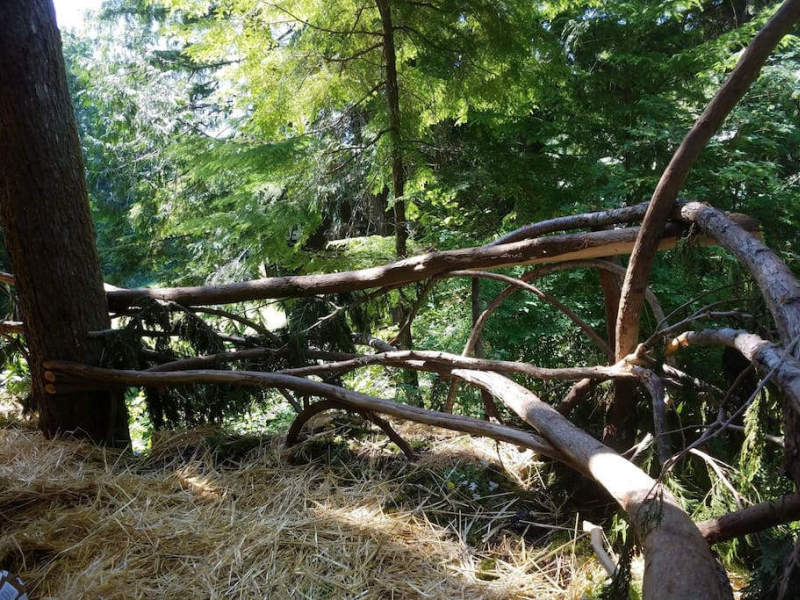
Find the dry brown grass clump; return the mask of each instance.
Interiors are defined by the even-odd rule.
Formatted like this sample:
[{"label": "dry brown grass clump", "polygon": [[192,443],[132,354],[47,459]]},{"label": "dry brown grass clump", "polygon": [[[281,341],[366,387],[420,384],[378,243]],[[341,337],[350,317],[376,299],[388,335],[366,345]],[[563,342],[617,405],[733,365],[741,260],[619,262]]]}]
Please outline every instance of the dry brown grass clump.
[{"label": "dry brown grass clump", "polygon": [[[334,431],[289,452],[278,438],[229,440],[212,431],[192,431],[161,437],[147,456],[122,455],[73,441],[46,442],[36,431],[18,427],[0,428],[0,566],[21,575],[32,598],[176,599],[203,598],[578,598],[603,575],[573,534],[574,516],[560,515],[544,488],[532,454],[461,436],[423,434],[430,444],[416,463],[407,463],[378,437],[347,443]],[[414,441],[415,427],[404,427],[403,434]]]}]

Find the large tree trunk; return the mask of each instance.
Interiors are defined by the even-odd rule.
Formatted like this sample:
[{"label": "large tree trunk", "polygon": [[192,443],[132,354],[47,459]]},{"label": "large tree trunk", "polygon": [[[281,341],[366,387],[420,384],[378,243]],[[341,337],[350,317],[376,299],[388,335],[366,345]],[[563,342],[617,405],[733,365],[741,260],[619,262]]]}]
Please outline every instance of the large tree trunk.
[{"label": "large tree trunk", "polygon": [[125,406],[122,394],[97,391],[54,395],[44,394],[41,363],[46,359],[66,359],[98,364],[103,342],[88,338],[87,331],[108,328],[110,324],[90,213],[77,128],[67,88],[65,69],[51,0],[4,0],[0,5],[0,195],[0,215],[14,275],[30,353],[34,396],[39,408],[39,425],[47,437],[68,433],[119,446],[129,441]]},{"label": "large tree trunk", "polygon": [[[407,240],[408,234],[404,203],[405,173],[401,128],[401,117],[399,101],[399,87],[396,64],[396,52],[394,38],[394,30],[389,0],[375,0],[381,17],[384,62],[385,70],[385,85],[389,122],[389,132],[391,147],[392,169],[392,183],[395,241],[395,251],[398,258],[407,257]],[[418,379],[416,373],[411,371],[404,371],[401,376],[408,395],[415,404],[421,402]],[[401,348],[408,349],[413,347],[412,331],[410,326],[401,330],[395,343]],[[410,310],[402,300],[396,313],[400,316],[397,322],[401,329]]]},{"label": "large tree trunk", "polygon": [[405,174],[402,145],[401,120],[399,101],[399,88],[396,65],[396,53],[394,39],[394,31],[389,0],[376,0],[376,4],[380,14],[383,34],[383,51],[385,67],[385,86],[389,118],[389,133],[391,145],[393,194],[394,200],[395,240],[397,258],[407,257],[407,229],[404,198]]}]

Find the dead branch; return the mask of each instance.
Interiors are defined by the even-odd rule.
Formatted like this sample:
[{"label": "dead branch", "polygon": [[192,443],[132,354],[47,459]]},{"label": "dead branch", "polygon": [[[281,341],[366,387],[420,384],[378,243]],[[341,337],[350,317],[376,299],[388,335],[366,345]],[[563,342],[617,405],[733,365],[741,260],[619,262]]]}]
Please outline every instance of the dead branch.
[{"label": "dead branch", "polygon": [[613,352],[599,334],[590,326],[565,305],[555,298],[532,285],[528,283],[515,278],[497,273],[467,270],[451,271],[441,276],[446,277],[482,277],[502,281],[508,284],[531,292],[541,299],[555,307],[563,313],[581,329],[585,332],[588,337],[605,353],[609,360],[613,360]]},{"label": "dead branch", "polygon": [[153,372],[165,372],[207,368],[219,366],[220,364],[242,360],[249,360],[267,357],[276,357],[286,353],[286,349],[282,348],[280,349],[264,348],[259,347],[221,353],[210,355],[180,359],[168,362],[151,367],[146,371]]},{"label": "dead branch", "polygon": [[[763,434],[763,439],[779,446],[785,447],[784,441],[781,437],[769,434]],[[737,425],[733,424],[729,424],[726,428],[734,431],[745,432],[746,430],[744,426]]]},{"label": "dead branch", "polygon": [[660,465],[664,465],[669,459],[671,455],[669,441],[665,433],[666,429],[665,400],[664,382],[652,371],[638,366],[634,366],[630,369],[651,396],[655,441],[659,463]]},{"label": "dead branch", "polygon": [[[523,275],[519,280],[524,283],[528,283],[553,272],[575,268],[594,268],[624,276],[625,269],[621,266],[605,260],[595,259],[586,259],[543,265]],[[470,335],[461,354],[468,357],[474,350],[488,319],[510,295],[523,288],[518,285],[510,285],[498,294],[474,322]],[[567,415],[597,382],[587,378],[583,383],[577,384],[559,406],[558,411]],[[664,313],[658,300],[651,290],[647,287],[646,298],[657,320],[665,320]],[[452,412],[459,384],[455,380],[451,382],[445,407],[445,412]],[[611,348],[603,342],[605,348]]]},{"label": "dead branch", "polygon": [[559,217],[523,226],[501,237],[486,246],[492,246],[499,245],[536,237],[559,231],[566,231],[578,229],[597,227],[626,223],[637,223],[641,221],[646,211],[648,204],[644,202],[636,205],[601,211]]},{"label": "dead branch", "polygon": [[652,434],[648,432],[639,442],[620,455],[626,457],[631,462],[635,464],[637,459],[653,442],[654,438]]},{"label": "dead branch", "polygon": [[[382,266],[347,272],[267,278],[223,285],[170,288],[144,288],[108,291],[107,296],[110,309],[118,312],[147,298],[173,301],[185,306],[211,305],[270,298],[310,296],[384,287],[394,287],[419,281],[458,269],[483,269],[528,264],[559,262],[629,253],[638,234],[638,227],[614,230],[552,236],[488,247],[480,247],[438,252],[412,257]],[[684,229],[676,224],[669,224],[659,239],[659,248],[666,249],[674,246]],[[709,239],[699,239],[697,243],[708,243]],[[752,219],[743,219],[747,223],[752,224]],[[740,219],[732,214],[731,219]]]},{"label": "dead branch", "polygon": [[661,368],[666,382],[674,384],[680,384],[691,385],[699,390],[723,397],[726,392],[717,386],[696,377],[677,368],[672,365],[662,363]]},{"label": "dead branch", "polygon": [[800,520],[800,494],[796,493],[775,500],[771,500],[698,523],[697,526],[709,544],[713,544],[756,532],[785,523]]},{"label": "dead branch", "polygon": [[176,385],[200,383],[224,383],[264,387],[279,387],[339,401],[355,408],[379,412],[427,424],[486,436],[516,444],[563,461],[600,482],[628,513],[643,543],[647,563],[644,586],[646,597],[654,597],[669,589],[672,598],[695,598],[697,589],[704,589],[707,598],[723,598],[722,586],[716,578],[713,559],[700,533],[671,495],[642,471],[573,425],[527,390],[499,374],[455,369],[453,374],[492,393],[528,422],[535,425],[551,442],[513,428],[459,416],[445,414],[387,401],[326,384],[274,373],[218,371],[151,372],[112,370],[61,361],[46,361],[44,367],[51,371],[94,382],[131,385]]},{"label": "dead branch", "polygon": [[756,78],[762,66],[780,40],[800,18],[800,0],[787,0],[750,43],[724,85],[720,88],[684,139],[667,166],[651,198],[633,249],[623,285],[616,329],[616,358],[621,358],[634,350],[638,340],[639,322],[644,292],[662,233],[672,210],[679,190],[683,184],[691,167],[726,117]]},{"label": "dead branch", "polygon": [[328,384],[283,374],[248,371],[235,371],[195,370],[175,372],[154,372],[106,369],[64,361],[45,361],[45,368],[56,374],[57,380],[63,375],[75,380],[132,386],[188,385],[200,383],[211,384],[229,384],[263,388],[268,387],[289,389],[304,395],[322,397],[338,401],[356,409],[367,410],[433,426],[491,438],[530,449],[539,454],[565,463],[581,472],[585,472],[585,468],[575,464],[565,455],[539,436],[514,428],[458,415],[450,415],[373,397]]},{"label": "dead branch", "polygon": [[715,238],[723,247],[733,254],[752,275],[759,287],[776,324],[781,340],[786,344],[800,333],[800,284],[783,261],[761,241],[733,223],[724,213],[708,205],[693,202],[683,205],[680,209],[680,216],[686,220],[695,223],[704,231]]},{"label": "dead branch", "polygon": [[[299,435],[302,428],[308,420],[317,414],[333,409],[354,410],[346,404],[332,400],[322,400],[311,405],[301,411],[291,424],[286,436],[286,446],[294,446],[298,441]],[[376,424],[405,455],[410,460],[415,459],[415,453],[411,447],[393,428],[390,423],[371,412],[355,409],[363,418]]]},{"label": "dead branch", "polygon": [[558,449],[571,458],[574,464],[584,465],[593,478],[602,485],[627,513],[643,545],[646,562],[643,589],[645,598],[695,599],[700,589],[706,598],[724,599],[729,588],[718,580],[715,562],[705,541],[696,527],[669,491],[621,456],[572,424],[554,409],[525,388],[498,374],[456,369],[453,375],[488,390],[525,421],[533,426]]},{"label": "dead branch", "polygon": [[353,340],[355,344],[364,345],[371,347],[382,352],[392,352],[397,350],[397,347],[379,338],[360,334],[353,334]]},{"label": "dead branch", "polygon": [[[624,276],[625,270],[622,266],[600,259],[587,259],[542,265],[520,277],[520,281],[527,283],[557,271],[579,268],[594,268],[618,274]],[[475,342],[480,336],[489,316],[511,295],[522,288],[511,285],[498,294],[481,314],[473,325],[471,334],[462,354],[467,355],[472,353]],[[659,301],[653,292],[647,287],[646,298],[656,319],[660,321],[664,319],[664,313]]]},{"label": "dead branch", "polygon": [[193,307],[191,311],[196,313],[198,312],[222,317],[239,323],[246,326],[275,343],[279,341],[276,335],[264,326],[252,320],[232,312],[220,309],[208,307]]},{"label": "dead branch", "polygon": [[688,452],[700,458],[715,474],[719,480],[729,491],[733,497],[739,509],[742,509],[743,499],[725,474],[720,465],[718,460],[706,453],[694,448],[693,448]]},{"label": "dead branch", "polygon": [[581,401],[587,397],[598,384],[598,380],[588,378],[584,378],[575,383],[566,395],[557,406],[557,411],[564,416],[568,415]]},{"label": "dead branch", "polygon": [[[517,361],[505,361],[473,358],[436,351],[401,350],[368,355],[361,355],[341,361],[297,368],[285,369],[280,373],[296,376],[306,376],[324,373],[339,373],[372,365],[386,365],[447,374],[454,368],[513,373],[539,379],[573,380],[582,378],[603,379],[617,378],[630,379],[636,376],[624,366],[609,366],[554,368],[544,368]],[[310,352],[309,357],[318,356],[320,353]]]},{"label": "dead branch", "polygon": [[[800,412],[800,362],[788,354],[792,351],[764,340],[760,337],[747,331],[724,328],[699,331],[687,331],[669,342],[666,349],[667,353],[672,353],[683,347],[690,345],[725,345],[736,349],[746,358],[755,364],[762,374],[774,372],[774,379],[796,411]],[[796,336],[790,347],[794,346],[798,338]]]},{"label": "dead branch", "polygon": [[617,569],[616,562],[612,557],[605,549],[603,541],[603,532],[602,528],[584,519],[583,524],[583,532],[589,534],[592,547],[599,561],[609,577],[613,577]]}]

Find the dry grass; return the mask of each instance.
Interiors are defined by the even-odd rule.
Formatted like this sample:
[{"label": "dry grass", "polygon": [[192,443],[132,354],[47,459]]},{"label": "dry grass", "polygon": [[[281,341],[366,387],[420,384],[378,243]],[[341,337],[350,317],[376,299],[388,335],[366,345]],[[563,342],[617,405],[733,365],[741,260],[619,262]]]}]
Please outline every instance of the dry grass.
[{"label": "dry grass", "polygon": [[341,426],[287,452],[279,438],[227,440],[210,431],[193,431],[161,437],[147,456],[120,455],[74,441],[45,442],[37,432],[20,427],[0,427],[0,566],[21,575],[32,598],[176,599],[203,598],[578,598],[604,577],[581,539],[575,540],[575,515],[561,514],[549,496],[534,456],[504,445],[499,451],[494,443],[407,426],[400,428],[407,439],[428,444],[417,463],[407,463],[377,435],[345,443]]}]

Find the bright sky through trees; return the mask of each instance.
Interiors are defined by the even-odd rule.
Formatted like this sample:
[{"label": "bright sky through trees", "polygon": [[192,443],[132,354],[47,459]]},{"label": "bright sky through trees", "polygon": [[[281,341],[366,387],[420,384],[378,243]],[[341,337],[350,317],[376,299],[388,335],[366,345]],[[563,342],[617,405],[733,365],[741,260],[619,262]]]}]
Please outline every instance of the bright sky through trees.
[{"label": "bright sky through trees", "polygon": [[60,29],[74,29],[83,23],[84,17],[87,10],[96,10],[100,8],[102,0],[54,0],[54,2],[57,18],[57,22]]}]

